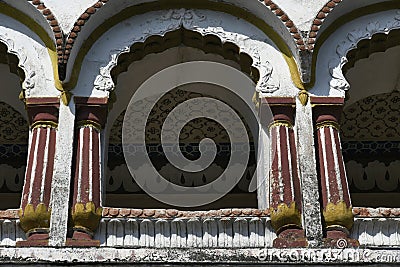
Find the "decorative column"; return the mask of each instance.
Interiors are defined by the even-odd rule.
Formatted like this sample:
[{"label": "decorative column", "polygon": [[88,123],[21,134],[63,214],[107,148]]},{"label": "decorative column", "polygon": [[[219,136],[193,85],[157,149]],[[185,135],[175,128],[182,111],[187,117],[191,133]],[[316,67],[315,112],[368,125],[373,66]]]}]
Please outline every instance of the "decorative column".
[{"label": "decorative column", "polygon": [[21,207],[19,211],[20,223],[20,227],[26,232],[27,240],[17,242],[17,246],[47,246],[49,237],[50,212],[50,199],[54,161],[58,118],[59,98],[29,98],[25,101],[31,130],[26,171],[21,203]]},{"label": "decorative column", "polygon": [[101,153],[100,134],[106,120],[107,112],[107,99],[99,98],[89,98],[75,97],[76,109],[76,144],[74,149],[75,157],[72,197],[71,224],[73,232],[72,238],[67,239],[67,246],[100,246],[99,240],[93,240],[94,233],[96,230],[100,221],[102,213],[101,202]]},{"label": "decorative column", "polygon": [[352,247],[359,246],[358,240],[349,239],[350,231],[353,225],[354,219],[348,185],[341,148],[339,133],[339,121],[342,111],[342,107],[344,103],[344,98],[334,97],[311,97],[311,102],[313,106],[313,115],[315,124],[320,180],[320,184],[322,192],[322,202],[324,225],[326,233],[325,246],[342,248],[346,246]]},{"label": "decorative column", "polygon": [[[295,106],[295,102],[294,98],[278,97],[273,98],[264,98],[262,102],[261,109],[265,109],[269,107],[273,117],[269,127],[271,144],[270,149],[270,201],[271,223],[278,236],[273,242],[273,246],[278,248],[291,247],[305,247],[308,245],[302,225],[301,212],[302,207],[301,200],[301,189],[298,168],[296,147],[293,126]],[[266,112],[261,110],[261,113]]]}]

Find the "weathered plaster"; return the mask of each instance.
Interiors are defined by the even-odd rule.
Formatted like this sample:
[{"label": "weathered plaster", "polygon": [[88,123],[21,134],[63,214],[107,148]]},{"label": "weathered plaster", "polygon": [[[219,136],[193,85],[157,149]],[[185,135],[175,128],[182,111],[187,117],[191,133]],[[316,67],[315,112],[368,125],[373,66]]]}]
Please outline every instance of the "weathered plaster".
[{"label": "weathered plaster", "polygon": [[90,0],[68,1],[68,3],[63,1],[55,0],[44,0],[43,3],[49,8],[50,8],[59,21],[60,26],[65,34],[69,33],[78,17],[84,12],[86,8],[90,7],[92,5],[98,1]]},{"label": "weathered plaster", "polygon": [[52,187],[50,204],[51,208],[50,235],[49,244],[53,246],[63,246],[66,240],[67,228],[70,208],[69,204],[70,190],[70,183],[72,175],[72,168],[74,137],[75,113],[75,105],[72,99],[68,107],[60,103],[59,120],[56,143],[56,150],[54,162],[54,169],[51,187]]},{"label": "weathered plaster", "polygon": [[8,52],[15,55],[19,58],[19,66],[25,73],[25,79],[21,86],[25,91],[26,97],[52,96],[60,94],[59,93],[54,86],[52,63],[46,46],[40,38],[23,24],[5,15],[0,14],[0,42],[7,44]]},{"label": "weathered plaster", "polygon": [[326,4],[327,0],[274,0],[289,16],[293,21],[300,31],[309,31],[312,23],[316,15],[321,8]]}]

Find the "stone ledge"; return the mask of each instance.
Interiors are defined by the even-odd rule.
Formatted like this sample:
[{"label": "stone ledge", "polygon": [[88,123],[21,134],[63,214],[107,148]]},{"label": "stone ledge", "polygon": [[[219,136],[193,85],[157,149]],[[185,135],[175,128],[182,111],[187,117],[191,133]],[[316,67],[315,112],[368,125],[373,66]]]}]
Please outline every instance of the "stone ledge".
[{"label": "stone ledge", "polygon": [[19,218],[18,213],[18,209],[9,209],[7,210],[0,210],[0,219],[17,219]]},{"label": "stone ledge", "polygon": [[[241,216],[246,217],[250,217],[257,216],[255,217],[269,216],[269,210],[247,209],[227,209],[204,211],[183,211],[172,209],[139,209],[119,208],[105,207],[103,210],[103,218],[120,218],[127,217],[132,218],[136,217],[141,218],[191,218],[228,217],[236,217]],[[353,210],[353,214],[357,217],[363,218],[376,217],[400,217],[400,208],[375,208],[355,207]],[[9,209],[7,210],[0,210],[0,219],[18,219],[18,209]]]},{"label": "stone ledge", "polygon": [[266,249],[223,249],[219,248],[211,249],[169,249],[131,248],[127,249],[109,248],[59,248],[50,247],[46,248],[0,248],[0,261],[3,263],[19,263],[24,264],[35,263],[48,264],[55,263],[59,264],[76,263],[102,263],[127,264],[131,263],[150,264],[183,264],[197,263],[208,264],[223,264],[236,266],[242,264],[269,265],[272,263],[298,264],[315,263],[327,264],[326,263],[336,264],[345,263],[397,263],[400,259],[400,248],[396,249]]},{"label": "stone ledge", "polygon": [[221,217],[241,217],[239,216],[248,217],[260,217],[269,215],[269,210],[247,209],[236,209],[238,208],[203,211],[182,211],[174,209],[138,209],[118,208],[104,207],[103,210],[103,218],[116,218],[120,217],[143,218],[207,218],[214,217],[212,218]]}]

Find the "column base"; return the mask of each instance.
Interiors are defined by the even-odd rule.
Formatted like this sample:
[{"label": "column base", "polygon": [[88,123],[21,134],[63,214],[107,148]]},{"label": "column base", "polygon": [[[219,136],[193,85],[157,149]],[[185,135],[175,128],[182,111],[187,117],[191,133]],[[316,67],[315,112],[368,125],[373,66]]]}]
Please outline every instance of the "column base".
[{"label": "column base", "polygon": [[68,247],[100,247],[100,241],[98,240],[85,240],[79,239],[67,238],[66,245]]},{"label": "column base", "polygon": [[276,248],[297,248],[295,247],[301,248],[308,247],[308,243],[306,237],[305,239],[305,235],[304,230],[300,229],[288,229],[281,232],[276,239],[274,239],[273,243],[273,247]]},{"label": "column base", "polygon": [[48,246],[49,235],[48,233],[38,232],[36,233],[32,233],[28,236],[27,240],[21,241],[17,241],[16,243],[16,247],[39,247]]},{"label": "column base", "polygon": [[99,247],[100,245],[100,241],[98,240],[93,240],[93,235],[88,232],[89,231],[85,231],[82,229],[74,229],[73,233],[72,238],[67,238],[66,245],[66,246],[77,247]]},{"label": "column base", "polygon": [[358,248],[360,245],[358,240],[350,238],[349,237],[348,233],[340,230],[328,230],[327,233],[327,237],[323,239],[323,246],[327,248],[336,248],[340,249],[347,248]]}]

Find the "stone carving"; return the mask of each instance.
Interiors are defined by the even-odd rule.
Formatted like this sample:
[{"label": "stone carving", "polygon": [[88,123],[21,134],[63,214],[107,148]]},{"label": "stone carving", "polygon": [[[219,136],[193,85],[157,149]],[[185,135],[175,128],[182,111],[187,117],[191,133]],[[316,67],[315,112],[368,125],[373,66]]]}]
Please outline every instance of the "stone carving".
[{"label": "stone carving", "polygon": [[8,52],[17,56],[19,60],[19,62],[18,66],[24,71],[25,75],[25,79],[22,84],[22,87],[25,91],[27,96],[29,96],[30,92],[30,90],[34,88],[35,87],[36,79],[36,74],[34,70],[30,69],[26,61],[27,61],[27,57],[25,53],[21,47],[20,48],[16,48],[13,40],[9,38],[7,33],[3,33],[5,34],[0,34],[0,42],[4,43],[7,47],[8,48]]},{"label": "stone carving", "polygon": [[355,220],[351,233],[351,237],[359,240],[361,246],[387,246],[387,247],[400,245],[400,236],[397,229],[399,229],[400,225],[400,220],[397,218],[387,218],[383,220],[380,218],[359,218]]},{"label": "stone carving", "polygon": [[394,29],[400,28],[400,11],[397,11],[395,16],[389,20],[386,24],[381,23],[378,21],[373,21],[367,24],[366,28],[359,28],[349,32],[344,40],[337,45],[336,50],[336,57],[331,59],[328,64],[329,71],[332,78],[330,82],[330,88],[336,90],[342,91],[343,92],[349,90],[350,86],[343,74],[342,67],[349,61],[346,57],[348,52],[352,49],[356,48],[359,41],[365,39],[371,39],[374,34],[379,33],[387,33]]},{"label": "stone carving", "polygon": [[[205,36],[211,34],[216,35],[223,43],[228,41],[237,44],[242,51],[249,54],[253,59],[253,66],[257,68],[260,72],[260,80],[256,87],[257,91],[265,93],[272,93],[279,89],[279,83],[272,78],[273,69],[271,64],[266,60],[261,58],[257,45],[250,43],[252,40],[248,36],[240,35],[236,33],[225,32],[222,27],[209,27],[205,28],[198,25],[207,18],[205,15],[200,14],[200,12],[189,9],[173,9],[156,19],[160,22],[158,27],[147,27],[142,29],[141,35],[133,37],[129,41],[129,45],[139,42],[143,42],[151,36],[158,35],[163,36],[168,32],[183,28],[197,32]],[[100,68],[100,72],[95,79],[94,86],[95,90],[108,91],[113,90],[115,86],[111,76],[111,70],[117,65],[119,56],[130,51],[130,47],[126,47],[111,51],[110,61],[104,66]],[[152,21],[148,21],[141,25],[146,25]],[[162,25],[167,23],[167,26]]]},{"label": "stone carving", "polygon": [[193,25],[195,21],[204,21],[207,17],[203,15],[198,15],[195,10],[187,9],[181,8],[183,9],[175,9],[169,10],[169,12],[165,15],[160,18],[165,21],[172,20],[174,20],[179,21],[180,26],[191,26]]}]

